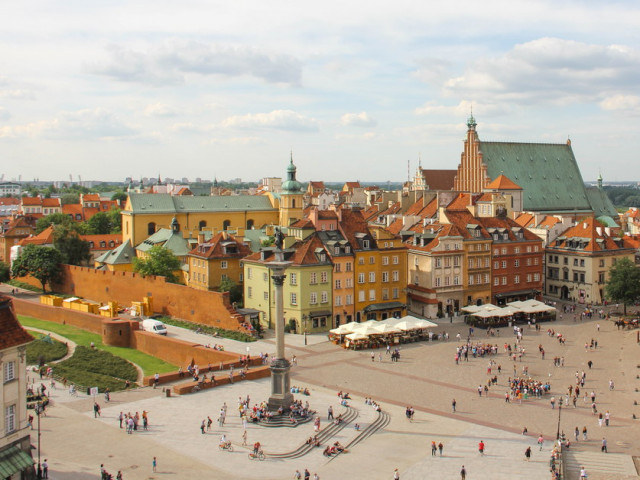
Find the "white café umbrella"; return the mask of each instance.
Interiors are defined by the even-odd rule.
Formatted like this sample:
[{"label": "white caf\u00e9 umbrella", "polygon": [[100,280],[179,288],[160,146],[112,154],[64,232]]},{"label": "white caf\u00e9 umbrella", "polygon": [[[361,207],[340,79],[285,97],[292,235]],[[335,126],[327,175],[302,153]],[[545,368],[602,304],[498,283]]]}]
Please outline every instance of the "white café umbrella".
[{"label": "white caf\u00e9 umbrella", "polygon": [[463,308],[462,306],[461,311],[464,311],[468,313],[474,313],[479,311],[480,309],[481,311],[481,307],[476,305],[469,305],[464,307]]},{"label": "white caf\u00e9 umbrella", "polygon": [[356,332],[346,335],[346,338],[352,341],[368,339],[368,336],[359,332]]},{"label": "white caf\u00e9 umbrella", "polygon": [[338,335],[343,335],[351,333],[353,333],[353,329],[349,327],[346,325],[340,325],[340,326],[334,329],[330,330],[330,334],[331,333]]},{"label": "white caf\u00e9 umbrella", "polygon": [[372,328],[376,330],[381,334],[398,333],[402,330],[392,325],[386,324],[382,324]]},{"label": "white caf\u00e9 umbrella", "polygon": [[380,333],[375,327],[368,325],[367,325],[357,329],[354,329],[354,333],[360,333],[364,335],[371,335],[380,334]]},{"label": "white caf\u00e9 umbrella", "polygon": [[416,319],[414,323],[417,328],[432,328],[437,327],[439,326],[435,323],[424,319]]}]

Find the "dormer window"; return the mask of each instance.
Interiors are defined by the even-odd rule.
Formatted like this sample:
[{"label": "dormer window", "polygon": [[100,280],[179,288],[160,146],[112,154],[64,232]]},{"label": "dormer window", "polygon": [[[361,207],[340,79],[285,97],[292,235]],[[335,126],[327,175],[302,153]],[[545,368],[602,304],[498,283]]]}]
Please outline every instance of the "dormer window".
[{"label": "dormer window", "polygon": [[335,255],[339,255],[340,253],[340,247],[336,246],[334,249],[334,253]]},{"label": "dormer window", "polygon": [[364,240],[363,241],[363,248],[367,249],[370,248],[370,241],[366,239]]}]

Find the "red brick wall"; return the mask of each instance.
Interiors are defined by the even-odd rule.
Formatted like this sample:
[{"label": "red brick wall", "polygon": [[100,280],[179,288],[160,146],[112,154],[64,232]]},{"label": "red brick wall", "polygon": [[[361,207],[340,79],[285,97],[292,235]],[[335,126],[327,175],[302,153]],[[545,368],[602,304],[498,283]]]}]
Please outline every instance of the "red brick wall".
[{"label": "red brick wall", "polygon": [[14,297],[12,298],[16,314],[28,316],[61,324],[68,324],[98,334],[102,334],[102,321],[106,318],[104,317],[66,308],[51,306],[33,302]]},{"label": "red brick wall", "polygon": [[104,303],[114,300],[125,306],[130,306],[132,301],[142,301],[143,297],[149,295],[153,296],[153,306],[155,311],[181,319],[227,329],[238,330],[238,324],[244,319],[230,305],[228,293],[196,290],[186,286],[167,283],[164,277],[149,277],[143,278],[137,274],[129,272],[112,272],[83,267],[65,265],[63,281],[55,286],[56,291]]}]

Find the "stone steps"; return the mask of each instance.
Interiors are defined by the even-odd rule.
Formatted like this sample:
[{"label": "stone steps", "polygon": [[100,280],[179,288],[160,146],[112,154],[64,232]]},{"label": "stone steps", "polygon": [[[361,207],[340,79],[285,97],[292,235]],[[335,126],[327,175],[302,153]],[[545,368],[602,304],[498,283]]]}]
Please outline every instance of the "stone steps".
[{"label": "stone steps", "polygon": [[612,453],[603,453],[595,451],[585,451],[565,450],[563,454],[565,466],[565,473],[567,480],[578,479],[581,466],[585,467],[590,478],[596,473],[626,475],[637,475],[637,473],[632,458],[628,455]]}]

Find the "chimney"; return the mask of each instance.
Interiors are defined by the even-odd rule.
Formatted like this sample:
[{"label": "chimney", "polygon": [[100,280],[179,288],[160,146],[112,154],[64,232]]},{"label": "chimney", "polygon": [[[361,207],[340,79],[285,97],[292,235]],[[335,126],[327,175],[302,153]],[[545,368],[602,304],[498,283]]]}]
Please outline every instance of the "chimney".
[{"label": "chimney", "polygon": [[197,242],[200,246],[201,245],[205,243],[205,237],[204,232],[199,232],[197,238]]}]

